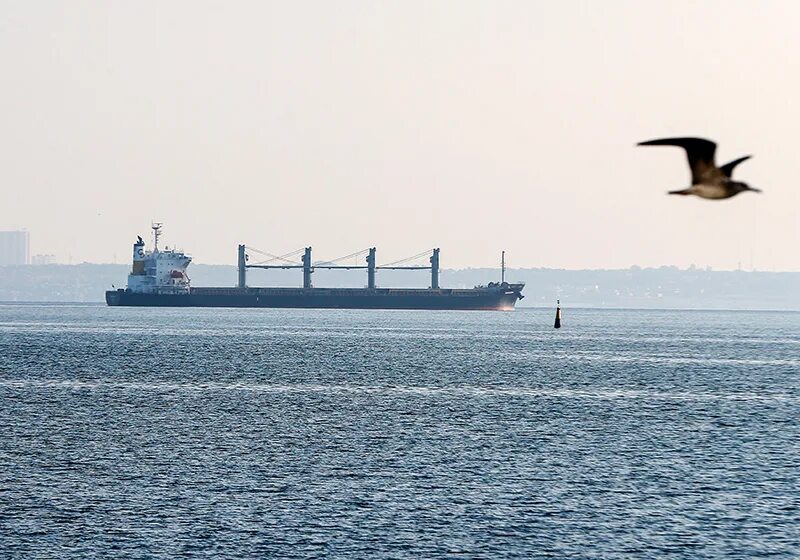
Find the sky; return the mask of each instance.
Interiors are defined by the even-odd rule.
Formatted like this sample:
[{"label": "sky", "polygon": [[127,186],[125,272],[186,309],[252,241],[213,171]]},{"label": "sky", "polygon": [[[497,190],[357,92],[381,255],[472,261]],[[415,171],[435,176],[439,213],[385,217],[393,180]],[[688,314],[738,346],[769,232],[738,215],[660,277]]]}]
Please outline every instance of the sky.
[{"label": "sky", "polygon": [[[442,268],[496,266],[504,249],[509,267],[602,268],[667,265],[800,271],[800,161],[796,136],[800,119],[800,3],[793,1],[413,1],[37,2],[0,0],[0,230],[26,228],[31,234],[31,253],[53,253],[62,262],[127,262],[136,234],[148,235],[151,220],[164,222],[163,244],[179,246],[201,263],[234,263],[239,242],[279,255],[311,244],[315,259],[330,259],[376,245],[380,264],[440,246]],[[664,194],[690,184],[683,150],[670,147],[634,147],[638,141],[669,136],[703,136],[718,142],[718,163],[753,153],[734,176],[764,191],[715,202]]]}]

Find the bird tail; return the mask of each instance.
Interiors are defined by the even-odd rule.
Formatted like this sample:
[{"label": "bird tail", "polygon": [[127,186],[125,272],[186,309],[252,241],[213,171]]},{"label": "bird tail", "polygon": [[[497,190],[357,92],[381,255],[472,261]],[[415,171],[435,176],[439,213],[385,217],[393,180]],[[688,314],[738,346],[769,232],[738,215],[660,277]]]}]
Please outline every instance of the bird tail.
[{"label": "bird tail", "polygon": [[673,195],[688,195],[692,194],[690,189],[684,189],[680,190],[668,191],[668,194]]}]

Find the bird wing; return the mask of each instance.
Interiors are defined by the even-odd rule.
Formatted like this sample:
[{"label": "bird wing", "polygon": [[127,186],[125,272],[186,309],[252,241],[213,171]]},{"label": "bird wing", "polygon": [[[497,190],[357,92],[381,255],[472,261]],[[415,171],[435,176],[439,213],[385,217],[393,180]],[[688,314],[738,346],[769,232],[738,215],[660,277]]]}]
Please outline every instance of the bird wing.
[{"label": "bird wing", "polygon": [[734,160],[724,165],[719,168],[722,173],[727,177],[731,177],[734,169],[737,165],[748,159],[752,157],[752,155],[747,155]]},{"label": "bird wing", "polygon": [[712,178],[719,173],[714,161],[716,146],[714,142],[705,139],[688,137],[680,138],[668,138],[652,140],[638,143],[640,146],[663,145],[682,147],[686,151],[689,165],[692,173],[692,184],[698,184],[704,181]]}]

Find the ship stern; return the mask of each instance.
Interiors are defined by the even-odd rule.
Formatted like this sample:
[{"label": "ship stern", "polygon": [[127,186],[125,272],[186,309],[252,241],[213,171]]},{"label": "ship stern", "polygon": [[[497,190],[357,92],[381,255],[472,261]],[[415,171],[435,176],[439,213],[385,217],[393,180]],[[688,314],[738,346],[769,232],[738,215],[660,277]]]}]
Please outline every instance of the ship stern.
[{"label": "ship stern", "polygon": [[110,290],[105,292],[105,299],[108,306],[120,306],[121,302],[122,293],[124,293],[124,289],[120,289],[116,290]]}]

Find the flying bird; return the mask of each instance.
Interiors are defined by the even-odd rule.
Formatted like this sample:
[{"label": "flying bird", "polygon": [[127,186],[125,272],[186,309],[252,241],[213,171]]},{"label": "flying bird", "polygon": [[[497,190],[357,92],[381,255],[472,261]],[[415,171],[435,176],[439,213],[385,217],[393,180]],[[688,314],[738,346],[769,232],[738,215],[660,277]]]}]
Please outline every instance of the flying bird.
[{"label": "flying bird", "polygon": [[720,167],[715,164],[716,143],[708,140],[699,138],[683,137],[685,138],[666,138],[640,142],[638,146],[646,146],[661,145],[682,147],[686,152],[692,176],[692,182],[690,187],[680,190],[671,191],[667,194],[688,195],[694,195],[707,199],[726,199],[745,191],[762,192],[751,187],[745,183],[733,180],[731,176],[735,167],[752,156],[748,155],[734,160]]}]

